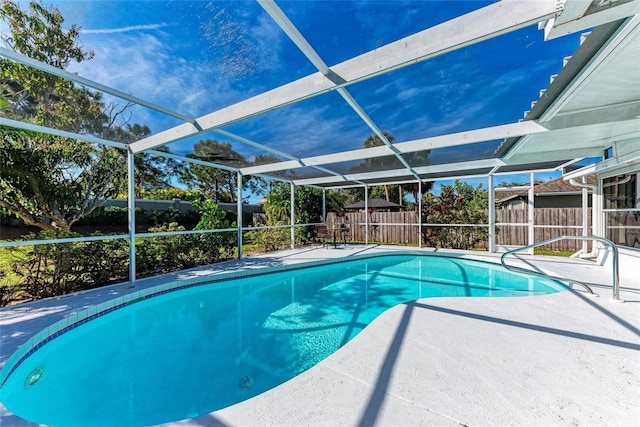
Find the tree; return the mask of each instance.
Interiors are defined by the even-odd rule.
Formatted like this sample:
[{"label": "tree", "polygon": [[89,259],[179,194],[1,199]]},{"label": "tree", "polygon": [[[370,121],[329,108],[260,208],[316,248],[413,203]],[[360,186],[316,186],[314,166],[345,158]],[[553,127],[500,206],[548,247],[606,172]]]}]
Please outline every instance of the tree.
[{"label": "tree", "polygon": [[[192,189],[197,189],[217,203],[222,202],[232,202],[236,200],[237,188],[237,178],[235,173],[227,170],[201,165],[191,164],[183,170],[180,180]],[[247,165],[245,158],[239,153],[233,150],[230,144],[207,139],[199,142],[194,146],[194,152],[189,157],[238,168]]]},{"label": "tree", "polygon": [[[8,127],[0,127],[0,160],[4,166],[0,175],[0,207],[7,209],[27,223],[47,230],[69,230],[72,224],[104,203],[104,199],[116,195],[126,176],[124,154],[122,150],[67,138],[19,130]],[[78,86],[70,81],[6,59],[0,59],[0,108],[6,116],[44,126],[108,138],[126,135],[134,128],[122,129],[127,121],[123,114],[129,106],[104,105],[101,94]],[[5,0],[0,4],[0,16],[9,26],[11,34],[3,36],[3,41],[15,50],[32,58],[61,69],[66,69],[73,61],[80,62],[91,59],[94,52],[85,52],[78,41],[79,29],[73,24],[68,31],[63,29],[64,20],[57,8],[50,9],[35,1],[29,3],[30,13],[22,11],[16,3]]]},{"label": "tree", "polygon": [[449,185],[442,185],[440,195],[429,193],[425,194],[423,198],[423,205],[422,224],[443,224],[443,226],[423,226],[423,242],[429,246],[460,249],[472,249],[478,244],[485,241],[488,235],[488,229],[484,227],[455,226],[455,224],[487,224],[488,220],[487,214],[488,192],[480,185],[476,188],[466,183],[456,180],[453,186]]},{"label": "tree", "polygon": [[[414,200],[417,200],[417,195],[418,189],[416,183],[415,187],[411,184],[395,184],[389,185],[388,184],[381,186],[372,186],[370,189],[370,197],[375,198],[383,198],[387,201],[396,201],[402,207],[405,203],[404,197],[406,192],[411,192],[414,196]],[[352,169],[352,172],[368,172],[380,170],[386,170],[403,169],[407,167],[394,155],[390,154],[389,156],[380,157],[376,157],[364,160],[361,164]],[[405,161],[412,166],[424,166],[430,163],[428,159],[430,151],[426,150],[424,151],[408,153],[402,155]],[[384,143],[380,137],[376,135],[371,135],[364,141],[363,148],[370,148],[383,145]],[[389,132],[384,131],[383,134],[389,142],[393,143],[395,139]],[[423,192],[428,191],[432,186],[428,184],[423,187]],[[355,201],[364,200],[360,199]]]},{"label": "tree", "polygon": [[44,230],[69,230],[72,224],[90,213],[103,202],[104,198],[116,196],[118,187],[114,183],[123,180],[122,156],[105,147],[94,147],[90,144],[6,127],[0,127],[0,162],[3,166],[0,170],[0,207],[5,208],[20,218],[28,225],[36,226]]},{"label": "tree", "polygon": [[[365,160],[357,169],[361,171],[390,170],[404,168],[404,166],[400,160],[394,155],[390,155],[390,156],[370,158]],[[376,135],[371,135],[364,141],[363,148],[370,148],[383,145],[384,143],[380,137]],[[391,191],[389,185],[383,185],[382,188],[385,200],[390,201],[391,192],[395,193],[397,197],[395,200],[399,200],[402,206],[401,195],[396,185]],[[386,131],[382,132],[389,142],[393,142],[395,138]],[[376,187],[372,187],[371,192],[375,192]]]}]

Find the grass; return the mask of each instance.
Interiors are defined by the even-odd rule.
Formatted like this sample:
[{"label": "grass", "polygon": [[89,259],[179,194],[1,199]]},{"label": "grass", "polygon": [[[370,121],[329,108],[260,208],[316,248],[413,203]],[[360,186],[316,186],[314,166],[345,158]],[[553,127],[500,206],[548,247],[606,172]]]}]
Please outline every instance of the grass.
[{"label": "grass", "polygon": [[[19,277],[16,273],[12,271],[12,266],[15,259],[15,255],[13,255],[10,248],[0,248],[0,277],[4,276],[4,279],[0,283],[4,283],[11,284],[19,282]],[[22,249],[27,251],[29,247],[24,246]]]},{"label": "grass", "polygon": [[545,249],[535,248],[534,250],[534,254],[537,255],[559,256],[565,257],[569,257],[575,253],[577,251],[573,250],[557,250]]}]

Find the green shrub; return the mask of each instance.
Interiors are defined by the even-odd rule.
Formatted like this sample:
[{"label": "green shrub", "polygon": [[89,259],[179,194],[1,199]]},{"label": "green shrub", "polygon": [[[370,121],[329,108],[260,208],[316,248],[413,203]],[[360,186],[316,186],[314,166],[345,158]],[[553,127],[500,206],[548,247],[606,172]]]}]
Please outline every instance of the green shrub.
[{"label": "green shrub", "polygon": [[[30,298],[40,299],[98,287],[128,279],[129,243],[125,238],[84,242],[58,243],[9,248],[12,258],[12,268],[21,281],[20,287]],[[140,277],[214,263],[234,256],[237,243],[237,234],[232,231],[182,235],[150,237],[139,239],[136,243],[136,267]],[[229,223],[224,212],[212,201],[206,200],[197,204],[201,211],[196,229],[209,230],[235,227],[235,223]],[[23,240],[50,240],[82,236],[77,233],[62,231],[42,231],[37,234],[31,233],[25,236]],[[184,231],[185,227],[175,222],[149,228],[149,232],[163,232]],[[0,304],[6,304],[12,299],[16,289],[4,286],[0,291]],[[97,216],[103,218],[111,211],[116,215],[121,215],[122,210],[110,209]],[[94,236],[102,235],[96,232]]]},{"label": "green shrub", "polygon": [[470,250],[474,248],[487,240],[488,236],[488,228],[483,226],[476,227],[462,226],[449,226],[445,224],[486,224],[488,220],[487,213],[483,210],[488,200],[487,190],[482,190],[481,186],[474,188],[464,182],[456,181],[454,186],[443,185],[440,194],[436,196],[430,193],[424,195],[422,222],[426,224],[443,224],[443,226],[437,226],[427,225],[422,228],[422,240],[427,246]]},{"label": "green shrub", "polygon": [[[237,242],[237,234],[232,231],[229,232],[213,232],[197,234],[149,237],[142,239],[136,246],[136,265],[139,275],[145,276],[210,264],[232,257],[235,253]],[[228,221],[225,212],[219,209],[219,206],[209,199],[202,201],[195,201],[194,205],[200,209],[200,219],[194,228],[198,230],[209,230],[233,228],[237,225]],[[152,227],[148,230],[153,233],[160,232],[184,231],[185,227],[175,222],[156,227]]]},{"label": "green shrub", "polygon": [[[271,228],[269,229],[264,229],[248,231],[246,234],[248,241],[257,246],[262,252],[269,252],[278,250],[287,247],[290,243],[290,233],[288,228]],[[282,225],[277,223],[273,225]]]},{"label": "green shrub", "polygon": [[[22,280],[22,287],[27,295],[34,299],[38,299],[61,295],[102,286],[119,281],[126,280],[128,269],[127,263],[128,249],[128,243],[120,239],[105,241],[79,242],[35,245],[28,250],[23,250],[18,247],[10,249],[14,255],[13,270]],[[65,231],[42,231],[36,235],[32,233],[24,236],[24,240],[41,240],[79,237],[79,234]]]}]

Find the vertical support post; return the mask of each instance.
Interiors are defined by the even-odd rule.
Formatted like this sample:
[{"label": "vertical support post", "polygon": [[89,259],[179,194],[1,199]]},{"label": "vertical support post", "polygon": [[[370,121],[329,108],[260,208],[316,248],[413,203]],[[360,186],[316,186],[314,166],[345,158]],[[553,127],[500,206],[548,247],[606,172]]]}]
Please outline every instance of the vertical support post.
[{"label": "vertical support post", "polygon": [[634,208],[640,208],[640,172],[638,173],[636,173],[636,198],[634,202]]},{"label": "vertical support post", "polygon": [[291,241],[291,249],[295,249],[295,191],[294,193],[295,188],[294,184],[290,182],[290,193],[291,191],[290,200],[290,208],[291,216],[290,214],[291,227],[290,231]]},{"label": "vertical support post", "polygon": [[488,249],[490,253],[496,253],[496,240],[495,227],[496,219],[495,200],[494,177],[491,173],[488,176],[488,188],[489,192],[488,205],[489,236],[488,245]]},{"label": "vertical support post", "polygon": [[136,278],[136,262],[135,239],[135,172],[134,153],[129,146],[127,149],[127,172],[128,212],[129,249],[129,278],[130,282],[135,282]]},{"label": "vertical support post", "polygon": [[243,225],[243,220],[242,197],[242,176],[241,172],[237,172],[237,258],[240,259],[242,258],[243,236],[242,237]]},{"label": "vertical support post", "polygon": [[[588,224],[588,215],[587,217],[588,209],[588,189],[585,185],[582,189],[582,235],[585,236],[589,235]],[[588,241],[583,239],[582,244],[582,254],[588,254]],[[587,184],[587,180],[586,177],[582,177],[582,184]]]},{"label": "vertical support post", "polygon": [[418,182],[418,238],[418,247],[422,249],[422,182],[420,179]]},{"label": "vertical support post", "polygon": [[606,238],[606,231],[603,208],[604,208],[603,181],[602,176],[597,176],[596,183],[596,187],[592,195],[592,219],[593,235],[603,238]]},{"label": "vertical support post", "polygon": [[[534,173],[530,173],[530,186],[528,192],[528,245],[532,245],[535,243],[534,224],[534,196],[535,198],[534,189]],[[530,248],[527,252],[531,255],[535,254],[534,253],[534,248]]]},{"label": "vertical support post", "polygon": [[322,223],[325,224],[326,224],[326,189],[323,188],[322,191]]},{"label": "vertical support post", "polygon": [[365,237],[365,246],[369,245],[368,244],[369,234],[369,222],[368,218],[369,213],[368,202],[368,185],[365,185]]}]

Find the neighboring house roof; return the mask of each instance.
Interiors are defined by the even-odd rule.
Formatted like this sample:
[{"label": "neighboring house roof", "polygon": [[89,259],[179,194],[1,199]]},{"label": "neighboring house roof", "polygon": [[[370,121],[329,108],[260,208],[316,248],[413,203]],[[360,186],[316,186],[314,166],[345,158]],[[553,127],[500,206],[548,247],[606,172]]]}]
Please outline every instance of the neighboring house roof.
[{"label": "neighboring house roof", "polygon": [[[534,187],[534,196],[547,196],[570,195],[580,194],[582,190],[581,188],[573,185],[567,180],[565,180],[561,177],[547,182],[536,184]],[[499,202],[505,202],[520,197],[527,197],[527,190],[517,190],[515,191],[506,191],[496,193],[496,200]],[[587,176],[587,184],[596,185],[596,179],[594,175]]]}]

